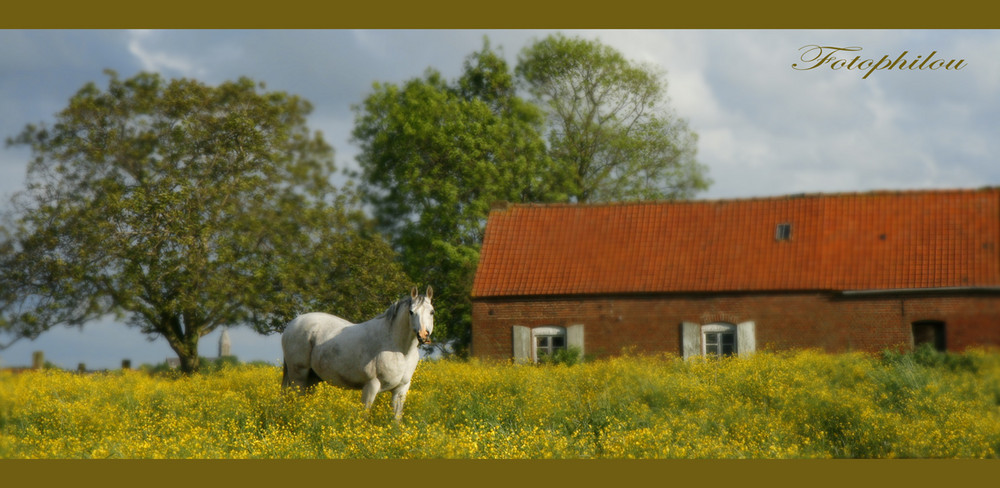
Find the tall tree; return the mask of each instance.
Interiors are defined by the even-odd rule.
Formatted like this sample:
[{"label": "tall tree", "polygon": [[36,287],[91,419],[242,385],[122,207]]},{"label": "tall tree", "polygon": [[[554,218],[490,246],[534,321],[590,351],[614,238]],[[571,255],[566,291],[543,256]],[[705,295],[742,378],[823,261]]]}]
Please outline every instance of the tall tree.
[{"label": "tall tree", "polygon": [[220,326],[246,324],[263,333],[279,330],[296,314],[313,308],[329,310],[354,320],[379,311],[409,284],[391,249],[360,213],[356,197],[331,187],[332,149],[305,125],[312,105],[298,97],[270,91],[246,78],[212,87],[187,78],[167,82],[156,74],[142,73],[124,81],[111,71],[105,91],[90,83],[78,91],[51,127],[29,125],[7,144],[31,147],[27,190],[17,196],[0,243],[0,331],[14,338],[33,338],[59,324],[79,326],[111,313],[155,337],[163,337],[179,356],[183,372],[197,371],[199,338]]},{"label": "tall tree", "polygon": [[551,158],[571,174],[572,194],[579,201],[599,201],[688,198],[709,186],[705,167],[696,161],[696,134],[689,129],[685,121],[673,114],[667,104],[665,79],[659,69],[629,61],[618,51],[597,41],[554,34],[527,47],[520,54],[516,72],[536,102],[546,109],[548,116],[547,134]]},{"label": "tall tree", "polygon": [[[620,53],[598,43],[555,35],[524,49],[516,71],[486,41],[483,48],[466,58],[462,75],[454,82],[445,81],[437,70],[429,69],[423,78],[414,78],[400,85],[375,83],[373,92],[356,108],[354,139],[360,144],[361,188],[380,228],[390,236],[411,278],[432,282],[439,292],[438,328],[460,348],[469,344],[471,317],[470,292],[490,205],[497,201],[529,202],[590,201],[688,197],[709,185],[704,168],[694,159],[696,135],[666,107],[665,83],[657,70],[628,62]],[[519,77],[535,101],[520,98],[515,75]]]},{"label": "tall tree", "polygon": [[469,292],[476,267],[486,219],[491,204],[500,200],[524,202],[564,199],[560,186],[564,176],[551,166],[539,130],[543,115],[537,108],[518,97],[511,68],[486,40],[482,49],[465,59],[463,75],[449,83],[435,70],[429,69],[423,78],[414,78],[400,85],[377,83],[361,105],[356,107],[354,138],[360,145],[361,188],[381,229],[387,233],[398,250],[406,271],[412,278],[434,284],[437,319],[435,329],[462,352],[470,340],[471,308]]}]

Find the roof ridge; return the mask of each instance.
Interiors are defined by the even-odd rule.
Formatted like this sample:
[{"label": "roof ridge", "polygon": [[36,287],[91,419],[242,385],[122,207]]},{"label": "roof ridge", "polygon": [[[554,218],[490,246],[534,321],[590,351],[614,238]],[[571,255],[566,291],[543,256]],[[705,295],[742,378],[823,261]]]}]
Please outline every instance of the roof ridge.
[{"label": "roof ridge", "polygon": [[506,210],[512,208],[579,208],[645,206],[671,204],[691,204],[736,203],[759,201],[769,201],[803,199],[838,198],[878,196],[896,196],[930,194],[968,193],[987,192],[1000,193],[1000,186],[984,186],[976,188],[940,188],[918,189],[880,189],[851,192],[824,192],[796,193],[779,195],[744,197],[737,197],[710,199],[685,199],[669,200],[665,199],[651,200],[634,200],[599,202],[556,202],[552,203],[534,202],[516,202],[500,201],[494,202],[491,206],[491,210]]}]

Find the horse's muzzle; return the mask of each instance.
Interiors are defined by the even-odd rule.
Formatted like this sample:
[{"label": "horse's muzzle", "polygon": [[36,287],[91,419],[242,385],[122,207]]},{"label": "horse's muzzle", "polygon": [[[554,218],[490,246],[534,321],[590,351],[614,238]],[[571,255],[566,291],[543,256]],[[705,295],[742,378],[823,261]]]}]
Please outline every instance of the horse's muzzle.
[{"label": "horse's muzzle", "polygon": [[425,335],[422,335],[418,333],[417,336],[418,341],[421,345],[430,344],[431,342],[431,338],[430,340],[429,334]]}]

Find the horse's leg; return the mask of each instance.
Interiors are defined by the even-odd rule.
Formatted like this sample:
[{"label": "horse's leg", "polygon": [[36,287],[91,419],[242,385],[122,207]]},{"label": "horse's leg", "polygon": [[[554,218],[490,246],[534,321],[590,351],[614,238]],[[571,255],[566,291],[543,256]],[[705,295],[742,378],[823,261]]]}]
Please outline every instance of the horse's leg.
[{"label": "horse's leg", "polygon": [[310,390],[316,385],[324,381],[322,379],[312,368],[309,368],[307,374],[305,382],[305,388]]},{"label": "horse's leg", "polygon": [[362,400],[366,411],[369,411],[375,399],[381,388],[381,384],[378,378],[373,378],[366,383],[365,383],[362,389]]},{"label": "horse's leg", "polygon": [[315,344],[315,334],[316,324],[304,319],[300,316],[289,323],[282,335],[281,339],[284,367],[282,386],[290,388],[295,388],[304,393],[306,388],[310,386],[310,379],[312,357]]},{"label": "horse's leg", "polygon": [[302,364],[295,361],[289,361],[286,359],[284,363],[284,369],[282,386],[287,387],[297,387],[301,392],[305,392],[306,389],[313,384],[311,381],[310,374],[316,375],[312,371],[308,363]]},{"label": "horse's leg", "polygon": [[401,419],[406,396],[411,382],[407,382],[400,385],[393,390],[392,402],[391,402],[395,415],[395,419],[397,422]]}]

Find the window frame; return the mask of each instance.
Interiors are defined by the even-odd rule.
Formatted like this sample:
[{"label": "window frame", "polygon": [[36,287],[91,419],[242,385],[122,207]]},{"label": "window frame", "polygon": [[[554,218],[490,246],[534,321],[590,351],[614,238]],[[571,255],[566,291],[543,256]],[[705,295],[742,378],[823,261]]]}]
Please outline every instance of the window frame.
[{"label": "window frame", "polygon": [[[533,345],[536,341],[532,330],[541,328],[543,333],[547,332],[543,327],[557,327],[555,326],[549,326],[531,327],[515,324],[511,326],[512,352],[512,357],[515,363],[521,364],[526,363],[534,363],[536,357]],[[568,350],[575,350],[582,356],[586,353],[585,344],[585,325],[581,323],[576,323],[559,328],[565,330],[565,343]]]},{"label": "window frame", "polygon": [[[735,356],[739,354],[739,342],[737,325],[724,322],[716,322],[701,326],[701,355],[707,357],[720,357]],[[711,353],[709,351],[709,335],[716,335],[718,339],[715,343],[716,351]],[[726,337],[731,338],[731,350],[728,354],[723,352]]]},{"label": "window frame", "polygon": [[[696,322],[683,321],[680,325],[681,356],[685,359],[696,357],[704,357],[704,345],[705,339],[702,328],[706,326],[723,325],[733,325],[729,322],[716,322],[702,325]],[[743,357],[753,355],[757,349],[757,327],[755,321],[748,320],[736,324],[736,341],[734,346],[738,357]],[[709,332],[716,331],[720,328],[709,327]]]},{"label": "window frame", "polygon": [[792,224],[789,222],[783,222],[777,224],[775,228],[775,241],[790,241],[792,232]]},{"label": "window frame", "polygon": [[[947,329],[946,322],[942,320],[918,320],[911,323],[911,338],[914,349],[925,343],[931,343],[936,351],[943,352],[947,352]],[[922,340],[918,343],[918,327],[926,331],[930,331],[932,338],[930,341]]]},{"label": "window frame", "polygon": [[[538,362],[539,358],[539,339],[546,339],[550,342],[545,348],[548,355],[553,355],[558,350],[568,350],[568,345],[567,328],[558,326],[539,326],[531,329],[531,358],[533,362]],[[562,340],[562,345],[556,347],[552,342],[557,338]]]}]

